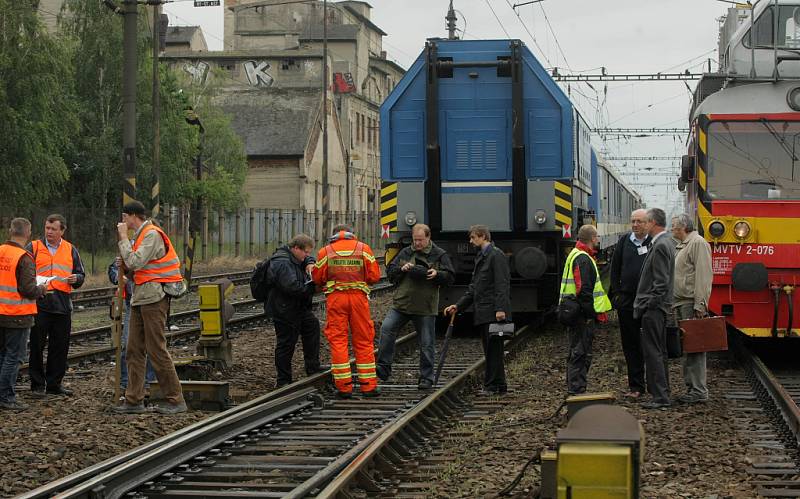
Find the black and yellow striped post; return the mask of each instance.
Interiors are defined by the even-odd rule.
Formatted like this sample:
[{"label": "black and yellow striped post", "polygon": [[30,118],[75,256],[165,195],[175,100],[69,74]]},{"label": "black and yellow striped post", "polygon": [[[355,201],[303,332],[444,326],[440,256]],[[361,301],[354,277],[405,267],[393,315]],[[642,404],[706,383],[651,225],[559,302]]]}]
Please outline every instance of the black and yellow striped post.
[{"label": "black and yellow striped post", "polygon": [[573,205],[572,202],[572,189],[571,182],[567,180],[556,180],[554,183],[554,190],[555,226],[564,230],[564,228],[571,229]]},{"label": "black and yellow striped post", "polygon": [[[383,181],[381,185],[380,211],[381,215],[380,221],[381,225],[381,237],[387,239],[391,232],[397,232],[398,216],[397,217],[398,187],[398,182]],[[387,244],[385,248],[384,263],[386,266],[392,261],[399,252],[401,248],[399,242],[395,241]]]}]

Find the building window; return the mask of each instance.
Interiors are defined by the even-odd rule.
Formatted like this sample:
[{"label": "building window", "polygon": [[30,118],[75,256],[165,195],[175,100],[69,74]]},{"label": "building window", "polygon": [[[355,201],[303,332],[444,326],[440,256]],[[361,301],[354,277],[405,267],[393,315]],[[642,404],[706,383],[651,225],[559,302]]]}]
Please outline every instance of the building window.
[{"label": "building window", "polygon": [[370,147],[372,144],[372,128],[373,130],[372,123],[372,118],[367,118],[368,133],[367,134],[367,142]]},{"label": "building window", "polygon": [[356,142],[360,142],[361,138],[361,124],[360,117],[361,117],[360,113],[356,112],[355,114],[356,130],[355,140]]},{"label": "building window", "polygon": [[365,123],[365,115],[361,114],[363,115],[360,115],[360,123],[361,129],[360,136],[360,140],[362,143],[365,142],[365,128],[366,130]]}]

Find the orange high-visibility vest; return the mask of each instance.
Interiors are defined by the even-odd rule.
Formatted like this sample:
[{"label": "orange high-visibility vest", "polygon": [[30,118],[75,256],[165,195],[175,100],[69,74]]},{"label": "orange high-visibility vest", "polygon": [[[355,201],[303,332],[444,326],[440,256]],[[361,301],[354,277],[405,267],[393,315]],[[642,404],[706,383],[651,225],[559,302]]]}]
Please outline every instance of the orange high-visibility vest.
[{"label": "orange high-visibility vest", "polygon": [[159,259],[151,260],[141,268],[134,271],[134,282],[136,286],[149,282],[159,282],[163,283],[172,282],[178,282],[182,280],[182,276],[180,270],[180,262],[176,252],[167,235],[158,227],[151,223],[142,229],[133,246],[133,251],[136,251],[140,246],[146,234],[152,231],[156,231],[163,240],[165,248],[165,255]]},{"label": "orange high-visibility vest", "polygon": [[71,285],[64,280],[72,274],[74,264],[72,253],[72,245],[67,241],[62,238],[61,243],[53,256],[44,242],[40,240],[33,241],[32,246],[32,251],[35,259],[36,269],[36,274],[45,277],[55,276],[59,279],[52,279],[48,285],[48,291],[55,290],[61,291],[67,293],[71,293],[72,289]]},{"label": "orange high-visibility vest", "polygon": [[23,256],[27,253],[24,249],[8,244],[0,245],[0,315],[11,316],[16,316],[33,315],[37,314],[37,308],[36,301],[24,298],[18,293],[18,285],[16,277],[16,271],[18,263]]},{"label": "orange high-visibility vest", "polygon": [[338,290],[344,291],[349,290],[361,290],[368,294],[370,290],[366,282],[366,276],[364,256],[364,245],[360,240],[352,251],[346,250],[341,250],[337,251],[332,245],[327,245],[325,248],[328,270],[328,279],[325,288],[325,294]]}]

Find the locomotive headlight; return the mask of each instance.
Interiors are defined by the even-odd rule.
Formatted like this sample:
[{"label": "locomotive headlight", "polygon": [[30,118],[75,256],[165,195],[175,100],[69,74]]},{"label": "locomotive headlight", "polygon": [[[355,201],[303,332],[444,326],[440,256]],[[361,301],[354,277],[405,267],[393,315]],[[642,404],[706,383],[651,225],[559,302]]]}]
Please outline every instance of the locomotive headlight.
[{"label": "locomotive headlight", "polygon": [[751,232],[751,228],[749,223],[745,221],[738,221],[734,226],[734,233],[737,238],[744,240],[749,236]]},{"label": "locomotive headlight", "polygon": [[539,225],[544,225],[547,220],[547,215],[545,211],[540,209],[535,212],[534,217],[534,221]]},{"label": "locomotive headlight", "polygon": [[411,227],[417,223],[417,216],[415,212],[414,211],[410,211],[405,214],[404,220],[407,226]]},{"label": "locomotive headlight", "polygon": [[790,107],[791,108],[796,111],[800,111],[800,87],[796,87],[788,92],[787,97],[787,102]]},{"label": "locomotive headlight", "polygon": [[708,229],[711,236],[715,238],[721,238],[725,232],[725,225],[719,220],[711,222]]}]

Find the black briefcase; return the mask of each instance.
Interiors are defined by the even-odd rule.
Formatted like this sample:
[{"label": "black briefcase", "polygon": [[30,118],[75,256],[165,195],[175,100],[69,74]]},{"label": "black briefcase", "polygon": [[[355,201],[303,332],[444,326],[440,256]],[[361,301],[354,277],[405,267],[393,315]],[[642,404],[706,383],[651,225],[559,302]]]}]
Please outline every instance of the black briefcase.
[{"label": "black briefcase", "polygon": [[666,331],[667,352],[668,358],[673,359],[682,357],[683,353],[682,345],[681,330],[678,326],[667,326]]},{"label": "black briefcase", "polygon": [[502,339],[510,339],[514,337],[515,331],[514,322],[500,322],[498,323],[491,323],[489,326],[489,336],[492,337],[494,336],[499,337]]}]

